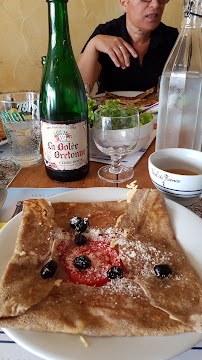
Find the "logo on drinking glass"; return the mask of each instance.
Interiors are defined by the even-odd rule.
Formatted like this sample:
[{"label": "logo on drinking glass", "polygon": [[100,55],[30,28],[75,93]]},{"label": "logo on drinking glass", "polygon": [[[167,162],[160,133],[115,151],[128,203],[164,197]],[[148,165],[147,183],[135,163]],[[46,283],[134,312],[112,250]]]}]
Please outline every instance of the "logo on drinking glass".
[{"label": "logo on drinking glass", "polygon": [[71,138],[73,136],[66,131],[56,131],[56,133],[54,135],[56,141],[66,141],[66,140]]},{"label": "logo on drinking glass", "polygon": [[10,108],[8,109],[3,109],[6,111],[1,110],[0,116],[0,120],[1,118],[3,124],[12,123],[26,122],[27,119],[38,119],[39,117],[39,108],[38,104],[34,104],[29,102],[23,102],[19,103],[16,103],[13,108],[9,103]]}]

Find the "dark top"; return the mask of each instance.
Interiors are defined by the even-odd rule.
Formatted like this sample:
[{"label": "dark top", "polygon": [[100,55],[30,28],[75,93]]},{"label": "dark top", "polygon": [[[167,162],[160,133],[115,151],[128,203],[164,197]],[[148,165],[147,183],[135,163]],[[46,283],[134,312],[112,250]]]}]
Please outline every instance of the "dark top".
[{"label": "dark top", "polygon": [[[103,67],[98,80],[98,93],[102,93],[106,91],[145,91],[150,88],[157,85],[159,76],[161,75],[166,61],[177,38],[178,34],[178,30],[175,28],[167,26],[161,22],[158,27],[153,31],[151,33],[150,43],[146,54],[145,54],[141,66],[139,62],[139,58],[134,58],[131,54],[130,59],[130,66],[124,70],[116,67],[108,55],[100,52],[98,60]],[[126,27],[126,16],[125,14],[120,17],[104,24],[100,24],[95,30],[87,42],[88,43],[90,39],[99,34],[116,36],[121,37],[127,42],[132,45]]]}]

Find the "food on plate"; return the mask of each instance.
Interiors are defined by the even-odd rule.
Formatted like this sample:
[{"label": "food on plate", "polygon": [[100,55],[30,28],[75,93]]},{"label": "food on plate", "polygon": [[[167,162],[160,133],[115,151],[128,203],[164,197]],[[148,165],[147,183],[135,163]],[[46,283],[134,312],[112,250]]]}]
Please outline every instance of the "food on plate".
[{"label": "food on plate", "polygon": [[0,284],[0,326],[18,329],[59,332],[75,334],[103,336],[162,335],[174,334],[187,331],[201,331],[202,320],[201,309],[201,284],[198,276],[192,268],[178,244],[171,229],[165,204],[163,198],[157,190],[142,189],[137,191],[131,201],[114,201],[95,203],[51,203],[43,199],[25,201],[21,223],[14,253],[8,264]]},{"label": "food on plate", "polygon": [[6,138],[6,136],[3,125],[1,121],[1,118],[0,120],[0,141],[7,139]]},{"label": "food on plate", "polygon": [[[143,112],[141,112],[141,109],[133,104],[123,105],[120,103],[120,99],[107,99],[104,101],[102,105],[98,105],[96,100],[94,99],[88,99],[88,122],[89,128],[93,128],[94,114],[95,110],[102,108],[103,110],[103,115],[108,116],[109,116],[108,111],[108,107],[113,108],[113,115],[110,111],[110,116],[119,117],[120,117],[120,108],[127,108],[126,115],[131,115],[130,113],[130,109],[137,109],[139,113],[140,127],[152,121],[153,121],[153,117],[151,111]],[[113,128],[116,129],[116,127]],[[122,113],[123,115],[123,110]]]},{"label": "food on plate", "polygon": [[155,91],[155,87],[152,87],[144,92],[132,97],[124,96],[120,96],[110,92],[106,92],[106,98],[111,99],[119,99],[121,105],[134,104],[135,106],[142,107],[150,106],[157,103],[158,101],[158,96],[156,92]]},{"label": "food on plate", "polygon": [[[146,191],[141,194],[141,189],[136,195],[130,207],[122,218],[121,227],[127,229],[127,245],[129,253],[133,252],[134,256],[131,256],[131,261],[124,264],[127,270],[134,274],[135,280],[144,292],[152,305],[168,313],[171,319],[177,320],[185,324],[192,326],[195,331],[202,332],[202,284],[198,276],[189,263],[181,248],[176,240],[169,222],[169,218],[165,212],[163,197],[153,191]],[[120,256],[124,258],[125,248],[121,244],[119,250]],[[160,273],[156,266],[161,265]],[[141,264],[137,265],[140,260]],[[152,276],[155,272],[156,276]]]}]

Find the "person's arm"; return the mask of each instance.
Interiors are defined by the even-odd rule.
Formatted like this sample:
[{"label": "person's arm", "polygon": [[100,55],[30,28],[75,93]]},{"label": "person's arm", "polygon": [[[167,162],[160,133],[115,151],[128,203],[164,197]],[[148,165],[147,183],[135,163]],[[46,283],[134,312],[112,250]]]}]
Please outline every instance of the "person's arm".
[{"label": "person's arm", "polygon": [[86,84],[89,84],[92,89],[100,74],[102,67],[98,60],[99,52],[107,53],[111,59],[117,67],[124,69],[130,65],[130,54],[134,57],[138,56],[136,52],[133,47],[120,37],[111,36],[109,35],[95,35],[88,43],[84,51],[81,55],[78,61],[78,66],[85,85]]},{"label": "person's arm", "polygon": [[84,83],[84,85],[89,84],[91,90],[92,90],[94,85],[98,78],[102,68],[101,64],[98,62],[99,52],[94,45],[92,40],[90,40],[86,47],[84,51],[80,56],[77,63]]}]

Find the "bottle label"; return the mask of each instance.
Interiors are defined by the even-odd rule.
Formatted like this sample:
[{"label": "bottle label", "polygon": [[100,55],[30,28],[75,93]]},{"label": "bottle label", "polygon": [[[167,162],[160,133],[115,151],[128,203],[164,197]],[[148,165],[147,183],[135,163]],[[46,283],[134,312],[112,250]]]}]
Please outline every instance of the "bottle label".
[{"label": "bottle label", "polygon": [[42,120],[41,123],[41,128],[43,148],[44,160],[46,166],[51,169],[60,171],[65,170],[71,170],[78,169],[88,163],[87,132],[87,121],[84,121],[72,124],[49,123]]}]

